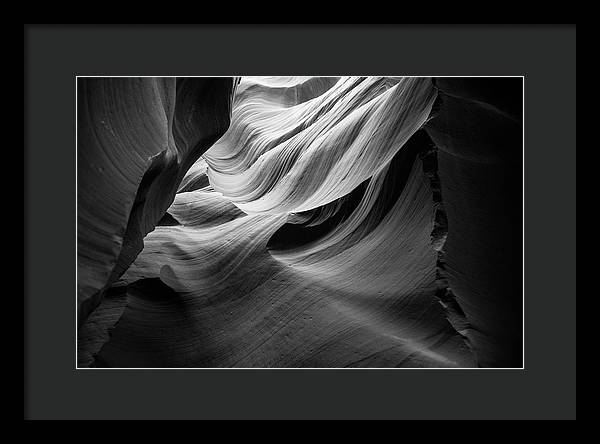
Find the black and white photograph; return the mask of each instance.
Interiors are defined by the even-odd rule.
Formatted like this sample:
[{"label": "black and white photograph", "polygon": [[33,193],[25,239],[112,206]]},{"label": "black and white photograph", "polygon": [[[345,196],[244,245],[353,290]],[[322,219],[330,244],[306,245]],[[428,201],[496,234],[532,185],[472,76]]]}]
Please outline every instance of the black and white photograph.
[{"label": "black and white photograph", "polygon": [[331,369],[520,369],[524,367],[523,183],[525,82],[524,76],[305,76],[155,77],[142,75],[106,77],[76,76],[77,293],[74,297],[77,369],[170,369],[174,368]]},{"label": "black and white photograph", "polygon": [[576,24],[447,24],[24,24],[24,420],[576,420]]}]

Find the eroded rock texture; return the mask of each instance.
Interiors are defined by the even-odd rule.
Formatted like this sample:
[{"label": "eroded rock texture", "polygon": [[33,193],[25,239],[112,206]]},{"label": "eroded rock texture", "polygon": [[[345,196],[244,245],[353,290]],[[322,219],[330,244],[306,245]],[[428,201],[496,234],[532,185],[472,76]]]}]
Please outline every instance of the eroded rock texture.
[{"label": "eroded rock texture", "polygon": [[78,332],[78,366],[108,367],[521,367],[522,347],[521,230],[521,79],[343,78],[252,78],[232,79],[89,79],[79,85],[79,178],[87,177],[79,195],[80,301],[85,320]]},{"label": "eroded rock texture", "polygon": [[78,159],[77,163],[78,191],[77,201],[78,217],[78,321],[83,322],[101,299],[104,291],[121,276],[142,249],[144,236],[153,229],[172,202],[177,188],[187,171],[207,148],[211,146],[227,129],[230,121],[232,97],[237,80],[227,78],[78,78]]}]

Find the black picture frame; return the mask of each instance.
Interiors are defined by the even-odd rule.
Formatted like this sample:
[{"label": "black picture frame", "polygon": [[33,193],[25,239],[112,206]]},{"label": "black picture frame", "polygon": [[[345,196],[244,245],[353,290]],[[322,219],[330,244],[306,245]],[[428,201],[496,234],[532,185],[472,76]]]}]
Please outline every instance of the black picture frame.
[{"label": "black picture frame", "polygon": [[[25,25],[24,30],[25,137],[24,144],[25,267],[24,280],[24,417],[28,419],[576,419],[576,224],[576,26],[399,26],[267,25],[105,26]],[[150,75],[163,76],[242,75],[523,75],[525,84],[524,228],[525,360],[524,370],[313,370],[136,370],[76,371],[74,318],[76,282],[75,233],[75,75]]]}]

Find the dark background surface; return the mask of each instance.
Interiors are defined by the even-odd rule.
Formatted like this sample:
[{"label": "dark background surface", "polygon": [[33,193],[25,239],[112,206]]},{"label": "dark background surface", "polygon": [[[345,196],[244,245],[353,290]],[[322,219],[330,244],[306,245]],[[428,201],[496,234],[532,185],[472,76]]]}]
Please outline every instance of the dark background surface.
[{"label": "dark background surface", "polygon": [[[575,272],[575,124],[575,27],[438,27],[434,26],[336,27],[307,26],[241,27],[33,27],[25,27],[25,342],[25,417],[38,419],[151,418],[333,418],[468,418],[575,418]],[[76,255],[75,182],[75,75],[290,75],[525,75],[525,370],[75,370]]]}]

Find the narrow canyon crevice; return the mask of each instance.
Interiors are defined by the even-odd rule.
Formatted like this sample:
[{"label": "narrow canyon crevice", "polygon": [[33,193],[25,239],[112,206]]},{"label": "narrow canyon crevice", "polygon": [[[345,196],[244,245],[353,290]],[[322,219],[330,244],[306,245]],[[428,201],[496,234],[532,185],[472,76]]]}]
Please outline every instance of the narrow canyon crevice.
[{"label": "narrow canyon crevice", "polygon": [[472,327],[467,318],[450,286],[446,265],[444,249],[450,228],[443,201],[442,188],[438,172],[437,149],[429,138],[429,148],[424,150],[419,153],[423,166],[424,173],[429,178],[435,210],[431,235],[431,244],[437,255],[436,265],[435,295],[444,309],[449,323],[456,332],[462,336],[474,355],[476,362],[476,351],[471,345],[469,339],[469,331]]}]

